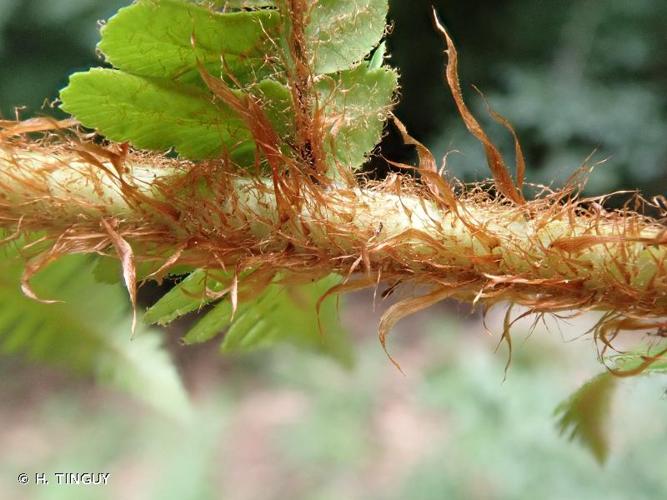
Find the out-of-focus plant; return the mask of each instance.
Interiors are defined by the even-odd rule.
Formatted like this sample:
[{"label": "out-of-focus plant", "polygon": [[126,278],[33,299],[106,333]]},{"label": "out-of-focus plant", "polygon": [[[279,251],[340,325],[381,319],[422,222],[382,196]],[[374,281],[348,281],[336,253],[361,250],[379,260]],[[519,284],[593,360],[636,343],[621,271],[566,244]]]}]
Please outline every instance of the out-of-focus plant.
[{"label": "out-of-focus plant", "polygon": [[45,304],[26,297],[20,290],[21,259],[15,248],[11,245],[3,247],[0,278],[0,352],[6,356],[21,356],[32,362],[57,365],[84,376],[92,376],[99,382],[128,393],[167,415],[181,419],[186,417],[189,411],[189,403],[176,369],[162,344],[161,335],[154,329],[139,327],[131,341],[127,334],[132,322],[123,286],[98,283],[94,277],[95,259],[84,255],[70,256],[44,270],[35,280],[35,289],[45,296],[58,297],[57,303]]},{"label": "out-of-focus plant", "polygon": [[[445,13],[450,26],[466,43],[462,48],[467,63],[462,70],[466,80],[476,82],[497,111],[509,117],[519,133],[531,166],[531,180],[560,186],[590,154],[597,161],[608,159],[590,178],[586,187],[588,192],[597,193],[640,187],[647,195],[662,194],[667,157],[664,138],[667,134],[667,102],[664,89],[667,84],[667,71],[660,55],[667,49],[664,33],[667,5],[659,0],[628,2],[621,0],[586,1],[566,0],[491,2],[438,2],[433,3]],[[431,46],[427,20],[413,13],[413,4],[398,0],[392,6],[397,19],[392,48],[393,59],[403,70],[405,104],[398,111],[406,125],[424,142],[432,144],[437,158],[453,149],[461,153],[449,156],[448,168],[458,176],[472,181],[483,175],[483,152],[465,132],[438,91],[439,78],[430,63],[436,55]],[[477,98],[472,108],[483,114],[484,102]],[[499,138],[502,146],[509,149],[512,144]]]},{"label": "out-of-focus plant", "polygon": [[42,0],[0,0],[0,65],[3,69],[0,79],[0,116],[13,118],[17,107],[20,116],[24,118],[39,113],[47,113],[62,116],[58,109],[49,105],[58,95],[57,90],[65,85],[68,73],[96,64],[96,56],[92,49],[99,36],[97,21],[110,16],[121,7],[128,4],[127,0],[69,0],[54,2]]}]

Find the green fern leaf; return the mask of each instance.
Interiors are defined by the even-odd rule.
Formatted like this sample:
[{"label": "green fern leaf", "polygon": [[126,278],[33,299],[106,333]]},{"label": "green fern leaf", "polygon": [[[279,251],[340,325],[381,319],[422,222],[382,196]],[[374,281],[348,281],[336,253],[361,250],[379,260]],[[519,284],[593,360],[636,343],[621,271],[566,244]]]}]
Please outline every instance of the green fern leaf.
[{"label": "green fern leaf", "polygon": [[[335,299],[328,299],[321,305],[319,321],[323,326],[324,336],[319,333],[316,303],[324,293],[338,282],[338,278],[333,276],[312,284],[296,286],[276,284],[269,285],[257,298],[239,303],[235,315],[229,298],[222,299],[196,323],[182,339],[187,344],[195,344],[209,341],[227,329],[221,348],[223,352],[240,352],[253,350],[284,342],[331,355],[348,367],[352,362],[351,349],[337,317]],[[164,325],[184,315],[198,310],[214,300],[205,291],[219,293],[227,287],[228,280],[217,280],[201,269],[192,273],[165,295],[146,312],[145,321]]]},{"label": "green fern leaf", "polygon": [[213,278],[204,269],[198,269],[191,273],[182,281],[176,285],[156,303],[150,307],[144,316],[144,321],[150,324],[166,325],[184,315],[200,309],[212,300],[205,295],[207,289],[213,292],[221,292],[225,286],[219,281]]},{"label": "green fern leaf", "polygon": [[332,73],[350,68],[365,57],[379,42],[384,33],[388,6],[388,0],[319,0],[314,4],[310,17],[310,22],[307,29],[307,42],[314,52],[314,70],[316,74]]},{"label": "green fern leaf", "polygon": [[[221,157],[224,153],[242,167],[255,163],[255,144],[245,123],[230,109],[214,97],[200,77],[198,62],[214,75],[222,75],[241,97],[245,92],[259,98],[278,135],[285,138],[285,151],[289,150],[289,137],[295,137],[292,102],[281,61],[288,59],[281,51],[286,47],[281,9],[230,11],[247,5],[242,2],[217,2],[218,9],[182,0],[141,0],[119,11],[103,28],[99,49],[116,69],[96,69],[72,75],[68,86],[61,91],[62,108],[86,126],[97,130],[111,140],[130,143],[137,148],[162,151],[174,148],[181,156],[196,160]],[[369,151],[379,142],[383,125],[397,86],[397,77],[394,72],[378,67],[382,58],[376,58],[372,66],[356,64],[370,52],[382,36],[387,8],[387,0],[373,0],[346,2],[321,0],[312,4],[305,41],[314,58],[312,74],[331,73],[316,79],[317,101],[323,103],[326,126],[331,136],[323,139],[330,156],[329,163],[355,168],[361,165]],[[266,6],[267,2],[252,2],[252,6]]]},{"label": "green fern leaf", "polygon": [[120,285],[113,286],[96,283],[92,274],[93,262],[89,257],[73,256],[62,259],[41,272],[33,279],[33,286],[41,297],[65,301],[57,304],[45,304],[27,298],[19,291],[20,267],[18,260],[10,255],[2,259],[0,279],[0,352],[6,355],[20,355],[31,361],[54,364],[84,375],[96,377],[98,381],[125,392],[166,414],[183,419],[189,412],[189,403],[179,377],[167,353],[161,345],[160,335],[155,331],[139,329],[134,339],[130,339],[131,319],[127,306],[126,293]]},{"label": "green fern leaf", "polygon": [[274,51],[273,39],[279,37],[280,17],[276,11],[264,10],[241,12],[219,13],[202,6],[178,0],[140,0],[130,6],[119,10],[101,30],[102,38],[98,48],[108,62],[118,69],[139,76],[160,78],[182,82],[199,82],[198,61],[214,74],[229,72],[240,82],[255,82],[272,73],[272,66],[266,64],[266,56]]},{"label": "green fern leaf", "polygon": [[[184,344],[196,344],[205,342],[214,338],[224,331],[232,323],[233,315],[233,309],[229,300],[222,300],[215,305],[210,312],[206,313],[187,333],[183,338]],[[261,300],[261,296],[260,298],[250,303],[242,303],[238,308],[236,312],[237,316],[244,313],[247,309],[255,306]]]},{"label": "green fern leaf", "polygon": [[382,42],[376,49],[373,54],[369,61],[368,66],[369,69],[374,70],[380,69],[384,63],[384,60],[386,56],[387,47],[386,46],[386,42]]},{"label": "green fern leaf", "polygon": [[559,417],[559,427],[561,434],[567,434],[570,440],[576,438],[590,450],[597,461],[602,464],[606,461],[609,451],[609,438],[607,430],[607,425],[610,414],[611,400],[617,385],[617,379],[609,373],[605,372],[588,381],[567,399],[557,407],[556,412]]},{"label": "green fern leaf", "polygon": [[[615,368],[621,371],[631,371],[641,369],[641,375],[662,374],[667,374],[667,355],[663,354],[661,358],[655,360],[647,365],[647,352],[644,350],[612,356],[609,359]],[[653,347],[652,352],[659,353],[667,349],[667,343],[662,343]]]},{"label": "green fern leaf", "polygon": [[332,137],[326,144],[331,154],[331,160],[348,168],[358,168],[364,163],[367,155],[380,140],[386,118],[391,109],[398,82],[398,77],[395,71],[385,68],[371,69],[366,65],[361,65],[353,69],[323,77],[317,84],[319,99],[325,110],[325,122]]},{"label": "green fern leaf", "polygon": [[[172,83],[166,80],[150,79],[115,70],[96,68],[84,73],[77,73],[71,76],[69,86],[61,92],[62,108],[76,117],[83,125],[97,129],[110,139],[121,142],[128,141],[140,148],[164,151],[173,147],[182,155],[194,159],[200,159],[219,156],[226,150],[238,162],[252,163],[254,159],[254,144],[244,122],[224,104],[213,102],[208,92],[189,85]],[[284,102],[290,98],[287,89],[282,94],[274,82],[260,82],[256,87],[257,92],[264,97],[275,98],[281,104],[271,105],[267,103],[268,116],[274,119],[274,126],[279,130],[284,130],[286,118],[281,119],[279,110],[272,114],[271,109],[284,109]]]},{"label": "green fern leaf", "polygon": [[[226,299],[220,301],[190,329],[183,339],[188,344],[205,342],[215,337],[228,328],[221,346],[222,352],[245,352],[284,342],[330,355],[349,367],[352,361],[351,349],[337,318],[335,299],[328,299],[321,306],[319,320],[323,326],[323,335],[319,333],[316,303],[324,293],[338,282],[338,278],[330,277],[308,285],[291,286],[278,284],[269,285],[257,298],[239,304],[234,316],[230,301]],[[169,320],[185,312],[201,306],[203,300],[194,298],[202,295],[191,291],[203,292],[201,272],[197,272],[160,301],[149,312],[151,320]]]},{"label": "green fern leaf", "polygon": [[[187,333],[182,340],[187,344],[196,344],[211,340],[227,329],[221,348],[223,352],[241,352],[267,347],[280,342],[285,342],[332,355],[345,365],[351,365],[351,350],[338,319],[334,299],[328,299],[321,305],[319,321],[324,330],[324,335],[319,334],[316,304],[322,295],[339,281],[338,277],[332,276],[315,283],[297,286],[282,285],[277,283],[270,285],[254,299],[240,302],[234,315],[232,306],[228,297],[218,301]],[[214,277],[205,270],[199,268],[176,285],[146,312],[144,319],[149,323],[165,325],[184,315],[200,310],[215,300],[215,295],[228,288],[233,276],[217,272]]]},{"label": "green fern leaf", "polygon": [[217,8],[227,11],[234,9],[256,9],[276,6],[276,0],[196,0],[197,3],[207,5],[211,5]]},{"label": "green fern leaf", "polygon": [[290,93],[284,84],[261,77],[276,73],[277,66],[267,63],[275,46],[273,39],[280,20],[277,12],[269,10],[223,13],[180,0],[142,0],[120,11],[103,28],[99,48],[116,70],[98,68],[71,76],[69,85],[61,91],[62,109],[76,117],[83,125],[93,128],[114,141],[129,142],[138,148],[163,151],[173,148],[181,155],[194,160],[219,157],[226,152],[239,165],[253,165],[255,146],[245,123],[226,106],[214,98],[199,76],[198,63],[204,64],[212,74],[231,74],[231,85],[241,83],[244,91],[236,90],[237,95],[251,93],[262,101],[264,109],[279,135],[289,137],[291,124]]}]

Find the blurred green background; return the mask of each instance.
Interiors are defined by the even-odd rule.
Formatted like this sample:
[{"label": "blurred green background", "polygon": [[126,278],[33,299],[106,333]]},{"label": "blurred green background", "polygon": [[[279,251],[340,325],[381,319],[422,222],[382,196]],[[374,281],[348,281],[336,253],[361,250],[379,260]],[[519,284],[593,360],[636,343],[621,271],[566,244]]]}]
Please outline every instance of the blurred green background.
[{"label": "blurred green background", "polygon": [[[517,325],[513,364],[504,382],[505,346],[495,352],[503,311],[490,312],[485,332],[479,314],[449,303],[401,322],[390,338],[390,349],[408,375],[403,376],[388,362],[376,338],[376,324],[384,306],[372,309],[372,294],[357,294],[345,300],[340,313],[353,339],[358,362],[348,371],[329,359],[283,347],[242,356],[220,357],[214,342],[193,348],[178,345],[183,324],[150,335],[165,342],[193,406],[188,416],[172,410],[184,397],[162,350],[151,350],[151,358],[137,356],[137,341],[129,341],[126,302],[116,286],[89,284],[80,303],[56,314],[77,316],[82,306],[90,323],[106,317],[105,307],[122,308],[122,313],[109,313],[109,330],[86,341],[93,345],[114,335],[112,379],[109,388],[65,370],[39,364],[40,352],[32,352],[33,364],[4,345],[12,354],[0,357],[0,498],[311,499],[459,499],[658,499],[667,495],[665,376],[625,381],[614,401],[611,459],[601,468],[585,449],[558,436],[553,413],[557,404],[600,369],[590,337],[579,337],[595,320],[587,317],[541,326],[529,337],[529,322]],[[402,100],[397,112],[412,133],[440,157],[450,150],[459,150],[447,160],[450,174],[470,181],[486,175],[481,148],[465,134],[443,81],[443,45],[429,23],[430,4],[434,3],[458,44],[463,86],[471,105],[509,155],[512,150],[508,135],[484,117],[483,104],[468,84],[476,83],[497,110],[515,124],[527,155],[529,181],[541,183],[561,182],[596,149],[594,160],[610,159],[595,170],[588,187],[590,194],[638,188],[648,195],[664,194],[667,170],[667,3],[662,0],[602,0],[414,1],[391,1],[390,63],[402,72]],[[108,0],[0,0],[0,110],[5,117],[22,116],[56,112],[43,104],[53,100],[71,72],[101,63],[96,57],[97,20],[106,18],[128,1]],[[109,487],[17,485],[19,472],[112,472]],[[10,328],[15,320],[1,320],[3,309],[30,307],[16,301],[15,262],[5,258],[1,283],[0,326]],[[392,159],[411,157],[390,128],[379,152]],[[63,365],[77,351],[64,334],[61,342]],[[55,290],[81,278],[73,273],[53,282]],[[144,306],[154,298],[154,290],[143,289]],[[386,165],[376,160],[371,166],[385,172]]]}]

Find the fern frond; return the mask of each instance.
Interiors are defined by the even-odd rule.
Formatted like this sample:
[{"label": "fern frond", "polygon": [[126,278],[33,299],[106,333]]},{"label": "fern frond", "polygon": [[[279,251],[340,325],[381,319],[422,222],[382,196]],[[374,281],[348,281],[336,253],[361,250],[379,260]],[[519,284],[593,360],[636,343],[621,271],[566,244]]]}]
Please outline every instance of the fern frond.
[{"label": "fern frond", "polygon": [[[279,343],[288,343],[330,355],[348,367],[352,362],[351,350],[337,316],[335,299],[325,300],[320,307],[318,318],[317,302],[328,290],[340,281],[337,276],[331,276],[313,283],[302,285],[282,284],[278,282],[269,285],[252,298],[243,298],[235,312],[228,294],[221,300],[190,329],[183,339],[185,343],[192,344],[208,341],[226,330],[221,346],[222,352],[243,352],[270,346]],[[178,284],[147,311],[145,318],[149,322],[164,325],[184,315],[197,310],[215,301],[216,294],[224,293],[226,285],[202,269],[198,269]],[[323,330],[320,335],[319,328],[320,324]]]},{"label": "fern frond", "polygon": [[571,439],[577,439],[590,450],[598,462],[602,464],[606,461],[609,453],[609,437],[607,427],[612,397],[617,386],[617,379],[610,374],[605,372],[591,379],[570,396],[568,400],[560,404],[556,410],[557,415],[559,415],[559,426],[561,434],[567,435]]},{"label": "fern frond", "polygon": [[56,298],[64,302],[46,304],[24,297],[19,286],[22,264],[10,250],[4,249],[0,269],[0,354],[21,356],[31,361],[56,365],[85,376],[93,376],[100,382],[127,393],[167,415],[182,418],[189,413],[189,404],[179,376],[162,344],[159,334],[155,331],[140,329],[132,340],[129,335],[131,319],[128,309],[126,295],[121,285],[110,285],[95,283],[93,275],[93,259],[83,256],[67,256],[44,270],[34,279],[35,288],[42,297]]}]

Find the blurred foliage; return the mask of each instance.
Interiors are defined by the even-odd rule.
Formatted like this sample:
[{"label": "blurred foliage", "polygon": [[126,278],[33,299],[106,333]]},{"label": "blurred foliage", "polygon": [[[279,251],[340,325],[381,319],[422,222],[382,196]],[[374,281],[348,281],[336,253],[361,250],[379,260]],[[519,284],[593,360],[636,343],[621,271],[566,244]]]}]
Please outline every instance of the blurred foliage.
[{"label": "blurred foliage", "polygon": [[32,362],[56,365],[83,376],[95,378],[98,382],[128,393],[159,411],[176,418],[186,418],[189,411],[189,403],[175,366],[165,349],[159,332],[140,327],[131,340],[131,320],[126,291],[119,285],[96,284],[92,274],[93,258],[84,256],[70,256],[45,269],[34,278],[34,291],[44,299],[58,299],[59,303],[43,303],[26,297],[21,290],[20,283],[23,261],[11,244],[4,246],[0,252],[0,350],[5,364],[8,357],[22,357]]},{"label": "blurred foliage", "polygon": [[[77,398],[67,386],[30,405],[31,416],[21,426],[24,436],[37,433],[13,453],[0,457],[1,478],[22,498],[43,499],[203,500],[221,498],[252,500],[406,499],[519,499],[656,500],[667,490],[667,458],[664,453],[665,419],[664,379],[640,378],[623,385],[614,403],[620,410],[614,423],[614,452],[603,469],[588,452],[563,440],[549,417],[555,403],[600,368],[581,342],[566,344],[557,336],[540,335],[518,346],[508,378],[503,382],[505,355],[492,353],[492,342],[470,342],[482,332],[456,320],[442,320],[442,316],[419,337],[411,335],[411,328],[398,329],[393,351],[408,373],[404,377],[389,364],[372,336],[359,342],[359,362],[355,372],[344,372],[324,357],[308,356],[286,347],[226,361],[222,368],[201,353],[191,361],[204,371],[189,378],[198,387],[196,425],[184,427],[142,412],[124,400],[103,408]],[[24,470],[89,470],[112,471],[108,488],[15,487],[14,476]],[[0,436],[0,444],[8,443],[9,435]],[[5,420],[12,414],[5,409],[0,414]],[[8,431],[21,425],[12,419]],[[211,385],[213,376],[224,382]]]},{"label": "blurred foliage", "polygon": [[51,108],[41,109],[46,102],[53,101],[67,82],[69,74],[77,70],[100,64],[93,49],[99,38],[97,21],[108,18],[120,7],[127,4],[128,0],[0,0],[0,66],[2,70],[0,77],[0,114],[14,118],[14,107],[25,107],[20,116],[27,117],[39,113],[55,113]]},{"label": "blurred foliage", "polygon": [[559,425],[561,433],[569,435],[570,439],[577,437],[590,449],[598,462],[604,463],[608,457],[609,449],[609,431],[606,424],[609,416],[612,396],[619,380],[608,373],[602,373],[586,383],[580,388],[566,401],[557,408],[556,412],[559,416]]},{"label": "blurred foliage", "polygon": [[442,78],[444,59],[441,42],[432,31],[426,6],[433,2],[459,46],[463,89],[469,102],[511,158],[512,150],[510,136],[489,119],[481,99],[469,85],[476,84],[497,111],[506,116],[516,127],[523,144],[528,163],[528,181],[560,184],[595,150],[593,161],[610,160],[598,168],[590,179],[589,192],[598,194],[615,190],[641,188],[647,195],[664,194],[667,177],[667,60],[662,56],[667,50],[667,3],[661,0],[514,0],[505,2],[452,0],[406,2],[394,0],[390,7],[395,26],[388,45],[392,63],[402,70],[402,100],[397,113],[415,136],[434,148],[437,158],[452,149],[463,153],[449,156],[448,166],[451,174],[469,179],[488,176],[481,147],[470,138],[457,117]]}]

